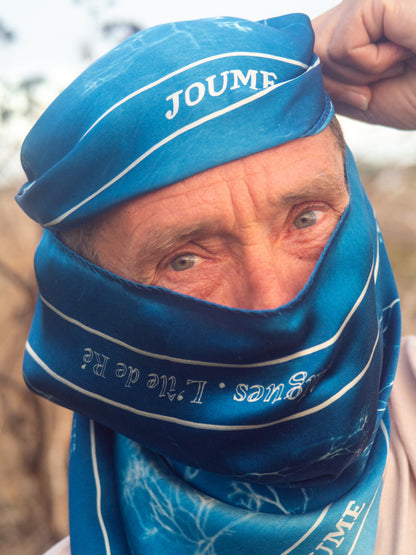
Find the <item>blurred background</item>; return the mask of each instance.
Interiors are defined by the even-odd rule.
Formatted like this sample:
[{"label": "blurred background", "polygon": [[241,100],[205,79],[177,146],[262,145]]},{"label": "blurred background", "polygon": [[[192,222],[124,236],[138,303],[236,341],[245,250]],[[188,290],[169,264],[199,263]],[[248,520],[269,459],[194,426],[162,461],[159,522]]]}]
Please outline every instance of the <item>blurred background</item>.
[{"label": "blurred background", "polygon": [[[71,414],[31,394],[24,385],[21,374],[24,347],[37,294],[32,264],[33,254],[40,236],[40,229],[23,215],[15,204],[13,196],[25,179],[19,164],[19,153],[22,141],[38,117],[59,92],[96,58],[136,31],[163,22],[220,15],[233,15],[251,19],[261,19],[295,11],[304,12],[313,17],[338,3],[330,0],[304,0],[222,0],[203,3],[184,0],[154,0],[147,2],[132,0],[13,0],[0,6],[0,553],[11,555],[39,555],[68,532],[66,478]],[[355,155],[367,190],[375,208],[395,272],[403,307],[403,332],[407,334],[416,332],[416,133],[399,131],[364,124],[341,118],[347,140]]]}]

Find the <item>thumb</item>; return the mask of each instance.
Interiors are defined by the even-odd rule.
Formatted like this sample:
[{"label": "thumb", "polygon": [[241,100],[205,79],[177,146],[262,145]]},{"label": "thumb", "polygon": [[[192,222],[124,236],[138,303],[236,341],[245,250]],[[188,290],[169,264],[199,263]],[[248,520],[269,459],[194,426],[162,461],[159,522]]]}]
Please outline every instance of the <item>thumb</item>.
[{"label": "thumb", "polygon": [[335,103],[340,103],[349,105],[362,111],[367,111],[371,99],[371,91],[369,87],[365,86],[360,86],[346,85],[345,83],[337,81],[328,77],[324,77],[324,82],[325,88],[328,94]]}]

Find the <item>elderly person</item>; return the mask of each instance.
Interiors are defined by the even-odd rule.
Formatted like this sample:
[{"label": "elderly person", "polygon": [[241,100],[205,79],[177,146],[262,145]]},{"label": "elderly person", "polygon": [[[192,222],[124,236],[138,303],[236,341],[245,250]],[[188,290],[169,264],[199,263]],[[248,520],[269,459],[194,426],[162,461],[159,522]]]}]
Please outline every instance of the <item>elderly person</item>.
[{"label": "elderly person", "polygon": [[[40,294],[24,362],[25,380],[33,390],[75,411],[70,463],[70,537],[72,553],[224,554],[229,553],[391,553],[408,534],[400,499],[385,497],[391,488],[409,489],[409,477],[401,477],[394,463],[404,450],[396,422],[390,423],[388,402],[400,352],[400,303],[378,226],[324,89],[310,21],[300,14],[256,23],[227,17],[160,26],[137,34],[91,66],[48,109],[27,138],[21,157],[29,180],[16,197],[23,209],[46,228],[35,259]],[[397,540],[390,513],[402,514],[402,539]],[[388,465],[390,428],[393,459]],[[401,364],[408,370],[405,350]]]}]

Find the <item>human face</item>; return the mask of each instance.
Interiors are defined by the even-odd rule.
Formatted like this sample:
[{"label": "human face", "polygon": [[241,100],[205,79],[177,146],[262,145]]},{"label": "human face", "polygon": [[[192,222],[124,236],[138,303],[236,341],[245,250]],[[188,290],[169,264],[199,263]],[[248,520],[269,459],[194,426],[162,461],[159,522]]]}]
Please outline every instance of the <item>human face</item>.
[{"label": "human face", "polygon": [[111,210],[97,230],[95,244],[99,264],[126,279],[149,285],[159,286],[190,296],[231,307],[254,310],[273,309],[292,300],[305,285],[349,200],[345,180],[342,154],[331,131],[327,129],[318,135],[297,140],[214,168],[165,188],[137,198]]}]

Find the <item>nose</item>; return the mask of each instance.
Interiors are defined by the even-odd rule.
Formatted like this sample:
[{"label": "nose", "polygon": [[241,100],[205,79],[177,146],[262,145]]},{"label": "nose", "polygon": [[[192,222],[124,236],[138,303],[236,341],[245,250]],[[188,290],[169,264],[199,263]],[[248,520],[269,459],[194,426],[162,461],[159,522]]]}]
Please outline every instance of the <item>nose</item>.
[{"label": "nose", "polygon": [[266,247],[258,248],[248,249],[245,255],[240,268],[238,285],[234,292],[235,298],[235,305],[239,308],[250,310],[261,310],[274,309],[287,303],[295,297],[306,282],[308,275],[305,280],[299,274],[302,270],[289,262],[278,250]]}]

